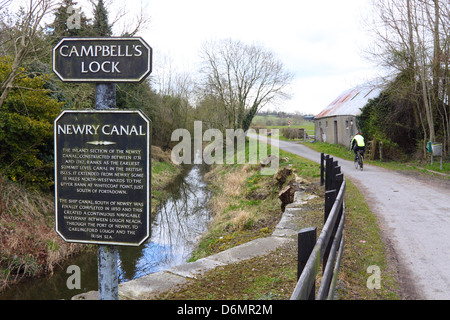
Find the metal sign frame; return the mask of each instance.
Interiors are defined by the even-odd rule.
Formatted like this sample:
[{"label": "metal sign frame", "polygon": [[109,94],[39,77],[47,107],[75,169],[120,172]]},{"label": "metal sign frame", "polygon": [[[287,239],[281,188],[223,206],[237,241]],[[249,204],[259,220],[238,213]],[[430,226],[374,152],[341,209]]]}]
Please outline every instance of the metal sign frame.
[{"label": "metal sign frame", "polygon": [[[55,231],[67,242],[84,243],[88,244],[111,245],[134,246],[139,246],[143,243],[150,237],[151,219],[151,120],[143,113],[139,110],[128,110],[109,109],[105,110],[65,110],[55,119],[54,123],[55,163],[54,174],[55,172]],[[123,114],[138,114],[145,122],[147,127],[146,130],[146,165],[147,174],[145,178],[146,190],[145,200],[146,204],[146,210],[141,214],[144,214],[147,222],[145,229],[145,236],[138,243],[97,240],[89,240],[71,239],[67,238],[60,232],[58,218],[64,212],[59,212],[59,202],[60,198],[59,191],[59,184],[58,173],[60,169],[58,166],[59,159],[58,158],[58,136],[57,132],[58,128],[57,123],[65,114],[117,114],[118,117]],[[91,200],[95,200],[95,196],[93,196]],[[99,144],[100,146],[104,146],[104,144]]]}]

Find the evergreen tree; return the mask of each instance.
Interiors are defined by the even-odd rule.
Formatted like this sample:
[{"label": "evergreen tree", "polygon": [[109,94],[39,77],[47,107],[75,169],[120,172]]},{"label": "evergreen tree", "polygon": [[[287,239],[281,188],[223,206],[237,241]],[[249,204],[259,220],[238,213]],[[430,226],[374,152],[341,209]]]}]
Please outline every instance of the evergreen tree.
[{"label": "evergreen tree", "polygon": [[98,2],[94,9],[94,16],[93,29],[97,36],[101,36],[106,37],[112,36],[112,28],[108,21],[108,13],[104,5],[103,0],[98,0]]},{"label": "evergreen tree", "polygon": [[72,0],[62,0],[60,6],[56,9],[55,14],[55,18],[53,22],[49,26],[52,30],[51,34],[54,38],[53,42],[58,42],[61,38],[66,37],[72,37],[89,36],[92,32],[91,26],[89,25],[89,21],[81,10],[82,9],[77,7],[77,3]]}]

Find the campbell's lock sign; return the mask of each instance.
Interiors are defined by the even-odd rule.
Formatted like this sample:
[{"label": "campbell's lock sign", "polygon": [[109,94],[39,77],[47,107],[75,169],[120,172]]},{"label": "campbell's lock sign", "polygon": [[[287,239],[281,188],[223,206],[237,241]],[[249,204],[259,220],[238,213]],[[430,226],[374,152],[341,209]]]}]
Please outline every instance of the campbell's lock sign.
[{"label": "campbell's lock sign", "polygon": [[152,49],[141,37],[133,37],[131,38],[64,38],[53,48],[53,70],[60,79],[65,82],[139,82],[145,79],[152,71]]}]

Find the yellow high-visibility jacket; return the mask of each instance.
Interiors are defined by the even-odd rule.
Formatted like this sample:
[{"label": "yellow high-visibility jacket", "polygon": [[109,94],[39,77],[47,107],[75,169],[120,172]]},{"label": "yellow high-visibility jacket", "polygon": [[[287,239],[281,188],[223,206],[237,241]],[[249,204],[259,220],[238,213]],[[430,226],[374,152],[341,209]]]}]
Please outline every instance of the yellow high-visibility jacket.
[{"label": "yellow high-visibility jacket", "polygon": [[355,135],[351,142],[351,146],[353,147],[354,140],[356,142],[357,146],[361,147],[365,147],[364,137],[360,135]]}]

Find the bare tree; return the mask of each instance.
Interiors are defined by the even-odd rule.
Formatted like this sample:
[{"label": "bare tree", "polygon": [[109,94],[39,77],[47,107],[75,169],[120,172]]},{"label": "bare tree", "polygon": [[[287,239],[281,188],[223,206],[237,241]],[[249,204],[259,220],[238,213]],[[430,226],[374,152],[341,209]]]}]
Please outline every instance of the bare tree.
[{"label": "bare tree", "polygon": [[[105,0],[104,3],[105,7],[110,14],[111,12],[110,26],[118,32],[120,36],[126,36],[130,37],[134,36],[139,32],[148,28],[151,19],[146,10],[143,0],[140,1],[139,10],[136,10],[132,13],[130,10],[130,3],[123,1],[109,0]],[[93,8],[95,8],[99,0],[89,0]],[[134,0],[133,2],[133,7],[136,8]],[[117,30],[121,30],[120,32]]]},{"label": "bare tree", "polygon": [[[33,43],[38,35],[41,28],[41,23],[43,18],[54,9],[54,0],[29,0],[27,6],[23,9],[22,13],[17,22],[16,32],[11,32],[7,35],[3,35],[2,44],[3,45],[7,42],[12,44],[14,54],[12,63],[11,70],[0,84],[0,107],[2,106],[9,93],[13,88],[13,84],[19,73],[24,60],[33,50],[39,50],[39,48],[34,48]],[[1,3],[7,6],[10,2],[5,1]]]},{"label": "bare tree", "polygon": [[247,45],[239,41],[229,39],[218,42],[208,42],[203,45],[202,52],[203,67],[200,72],[203,76],[202,89],[204,95],[212,95],[220,107],[224,108],[226,113],[228,126],[234,129],[240,128],[247,131],[255,115],[262,107],[279,99],[283,99],[288,97],[285,91],[292,78],[291,74],[284,70],[283,64],[278,60],[272,52],[265,50],[262,46],[254,45]]},{"label": "bare tree", "polygon": [[450,6],[449,1],[435,0],[378,0],[373,2],[376,14],[371,22],[371,30],[375,37],[374,46],[371,51],[372,57],[382,65],[386,66],[396,74],[401,73],[409,77],[409,98],[415,106],[417,117],[422,125],[424,133],[424,151],[426,140],[436,141],[438,134],[444,143],[444,151],[450,145],[449,124],[449,84],[450,76],[448,66],[450,57],[449,52],[449,37],[448,30],[450,26],[449,14]]},{"label": "bare tree", "polygon": [[12,0],[1,0],[0,3],[0,12],[4,10],[3,9],[8,7],[11,4]]}]

